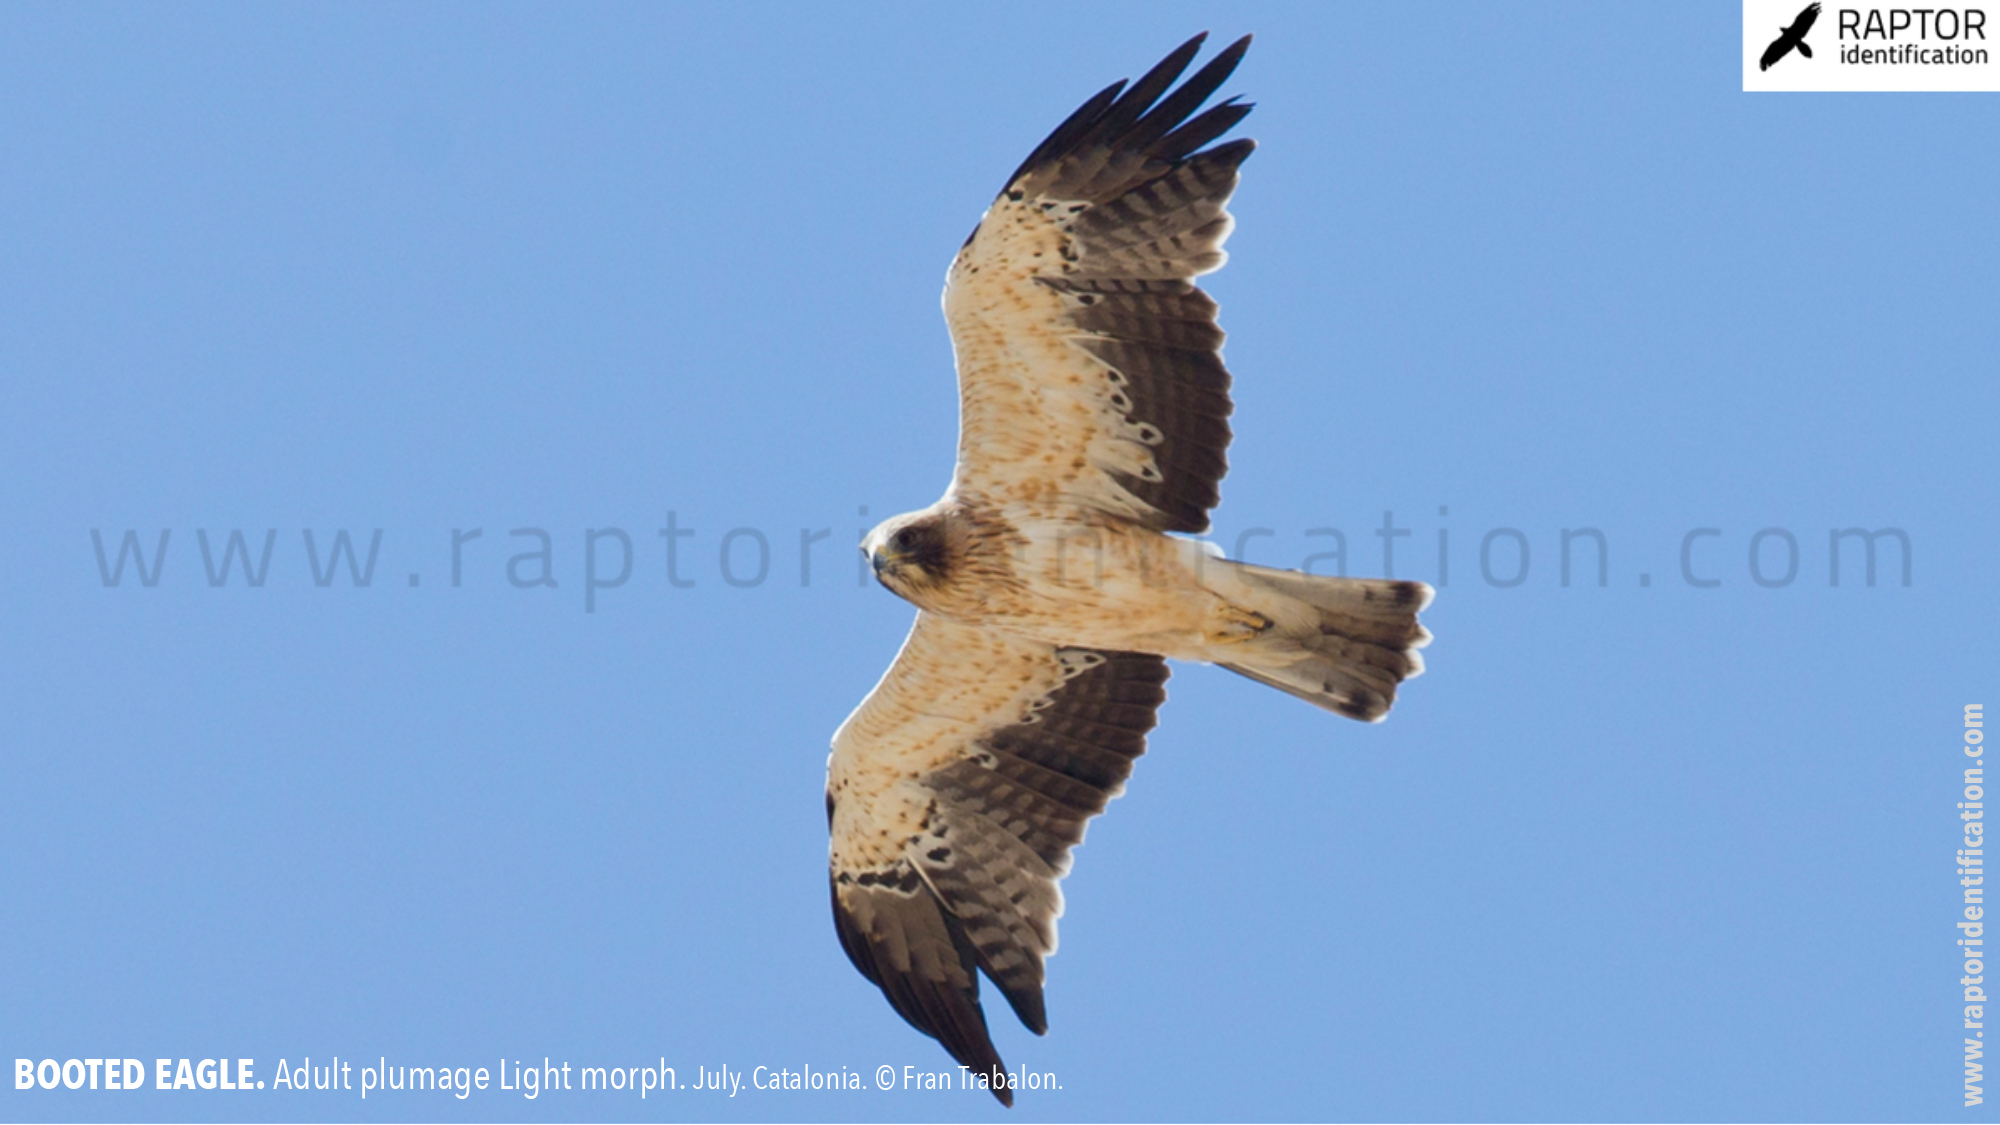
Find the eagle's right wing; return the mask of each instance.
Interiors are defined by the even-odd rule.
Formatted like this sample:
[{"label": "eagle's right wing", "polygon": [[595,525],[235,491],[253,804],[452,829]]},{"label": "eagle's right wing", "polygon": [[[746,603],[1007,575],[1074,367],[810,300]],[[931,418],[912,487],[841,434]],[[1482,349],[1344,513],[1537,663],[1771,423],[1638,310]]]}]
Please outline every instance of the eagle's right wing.
[{"label": "eagle's right wing", "polygon": [[[1056,648],[922,613],[888,673],[835,735],[828,773],[832,907],[841,943],[855,965],[914,1027],[937,1038],[961,1064],[988,1076],[1001,1066],[979,1002],[977,972],[985,971],[1031,1031],[1046,1031],[1043,958],[1054,952],[1062,898],[1057,886],[1090,819],[1121,791],[1165,697],[1166,661],[1147,654]],[[1012,1097],[1002,1085],[993,1091],[1007,1105]]]}]

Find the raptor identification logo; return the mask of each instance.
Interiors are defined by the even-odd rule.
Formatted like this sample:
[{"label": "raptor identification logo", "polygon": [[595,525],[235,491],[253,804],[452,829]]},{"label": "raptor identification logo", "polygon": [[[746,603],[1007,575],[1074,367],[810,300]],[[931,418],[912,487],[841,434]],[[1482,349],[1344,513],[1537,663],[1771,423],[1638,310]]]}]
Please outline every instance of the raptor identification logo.
[{"label": "raptor identification logo", "polygon": [[1923,91],[1952,92],[2000,91],[2000,0],[1965,3],[1950,7],[1903,7],[1829,0],[1743,0],[1743,91],[1748,92],[1809,91]]}]

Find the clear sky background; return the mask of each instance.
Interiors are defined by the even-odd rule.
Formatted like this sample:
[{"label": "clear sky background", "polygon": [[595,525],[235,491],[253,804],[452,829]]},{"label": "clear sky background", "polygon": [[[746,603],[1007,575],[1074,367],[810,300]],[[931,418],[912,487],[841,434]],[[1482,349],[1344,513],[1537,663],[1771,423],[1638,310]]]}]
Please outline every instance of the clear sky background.
[{"label": "clear sky background", "polygon": [[[950,1067],[845,961],[828,916],[821,786],[828,736],[889,663],[914,611],[860,577],[853,548],[865,526],[933,500],[949,478],[957,404],[938,298],[946,263],[1011,168],[1077,102],[1201,30],[1259,38],[1228,91],[1258,102],[1229,267],[1216,276],[1239,412],[1215,540],[1262,563],[1382,575],[1433,581],[1431,664],[1383,726],[1353,724],[1211,668],[1178,667],[1149,756],[1078,855],[1049,984],[1050,1035],[1036,1039],[987,991],[1001,1053],[1062,1087],[1023,1093],[1010,1119],[1973,1119],[1961,1106],[1957,872],[1961,707],[1998,702],[1994,418],[2000,399],[2000,103],[1991,95],[1743,95],[1738,6],[1060,4],[680,11],[660,6],[22,6],[0,9],[0,959],[0,1059],[248,1057],[267,1080],[279,1061],[497,1068],[501,1061],[829,1070],[862,1074],[857,1093],[545,1094],[0,1091],[0,1118],[1008,1118],[986,1093],[875,1091],[877,1067]],[[91,533],[168,540],[156,586],[102,580]],[[208,584],[199,534],[219,559],[232,529],[273,546],[263,586]],[[1830,531],[1901,528],[1913,549],[1908,586],[1888,536],[1870,589],[1855,539],[1830,584]],[[381,543],[370,585],[313,577],[337,531]],[[630,579],[588,599],[588,534],[629,536]],[[547,532],[555,588],[511,586],[507,560],[538,545]],[[597,575],[618,577],[622,543],[596,535]]]}]

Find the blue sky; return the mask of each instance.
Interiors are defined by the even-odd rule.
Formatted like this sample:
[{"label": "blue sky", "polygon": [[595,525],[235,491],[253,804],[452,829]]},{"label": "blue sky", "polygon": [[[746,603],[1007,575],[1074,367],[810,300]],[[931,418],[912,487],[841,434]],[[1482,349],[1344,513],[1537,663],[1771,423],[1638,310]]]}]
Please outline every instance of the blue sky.
[{"label": "blue sky", "polygon": [[[1742,95],[1737,7],[1155,5],[679,10],[656,6],[15,6],[0,13],[0,511],[0,751],[0,1059],[252,1057],[258,1078],[298,1065],[498,1067],[529,1063],[858,1072],[861,1092],[622,1093],[0,1090],[0,1119],[1003,1119],[985,1093],[874,1090],[875,1070],[948,1066],[845,962],[827,914],[821,793],[827,738],[889,662],[913,611],[860,578],[851,546],[876,519],[931,502],[949,477],[957,405],[937,296],[947,260],[1020,157],[1083,98],[1201,30],[1259,38],[1227,90],[1258,102],[1228,269],[1208,279],[1229,331],[1238,434],[1214,539],[1264,563],[1420,578],[1438,584],[1429,667],[1379,728],[1346,722],[1214,669],[1178,668],[1148,757],[1077,856],[1041,1040],[987,997],[1001,1054],[1062,1087],[1022,1094],[1013,1119],[1993,1119],[1961,1104],[1958,824],[1961,712],[1996,685],[1996,474],[1986,449],[2000,396],[1992,95]],[[233,529],[270,558],[262,587],[207,578]],[[165,555],[156,586],[99,571],[128,530]],[[1898,528],[1911,561],[1884,535],[1871,588],[1854,538],[1831,584],[1831,533]],[[315,558],[341,529],[376,565],[365,588]],[[541,531],[556,586],[512,584]]]}]

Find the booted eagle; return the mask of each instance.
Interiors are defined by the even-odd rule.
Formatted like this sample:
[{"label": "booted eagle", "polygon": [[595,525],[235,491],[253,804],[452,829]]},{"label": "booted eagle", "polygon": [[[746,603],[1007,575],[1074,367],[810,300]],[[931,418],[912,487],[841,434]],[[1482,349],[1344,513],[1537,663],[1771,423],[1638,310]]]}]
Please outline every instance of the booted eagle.
[{"label": "booted eagle", "polygon": [[1178,533],[1204,533],[1225,471],[1231,408],[1215,304],[1191,279],[1221,267],[1232,220],[1225,209],[1253,141],[1215,142],[1251,110],[1233,99],[1197,112],[1240,62],[1250,38],[1235,42],[1174,90],[1205,38],[1197,35],[1131,86],[1119,81],[1085,102],[1025,159],[952,262],[943,296],[962,396],[956,473],[940,501],[877,526],[862,543],[880,582],[921,611],[893,666],[834,736],[827,781],[832,912],[846,954],[898,1011],[1011,1104],[1011,1088],[986,1026],[977,977],[983,971],[1030,1030],[1045,1033],[1044,960],[1056,950],[1061,880],[1089,819],[1121,792],[1164,698],[1168,658],[1217,664],[1344,716],[1376,722],[1390,709],[1399,682],[1419,673],[1427,634],[1415,617],[1432,595],[1423,583],[1318,577],[1224,561]]}]

